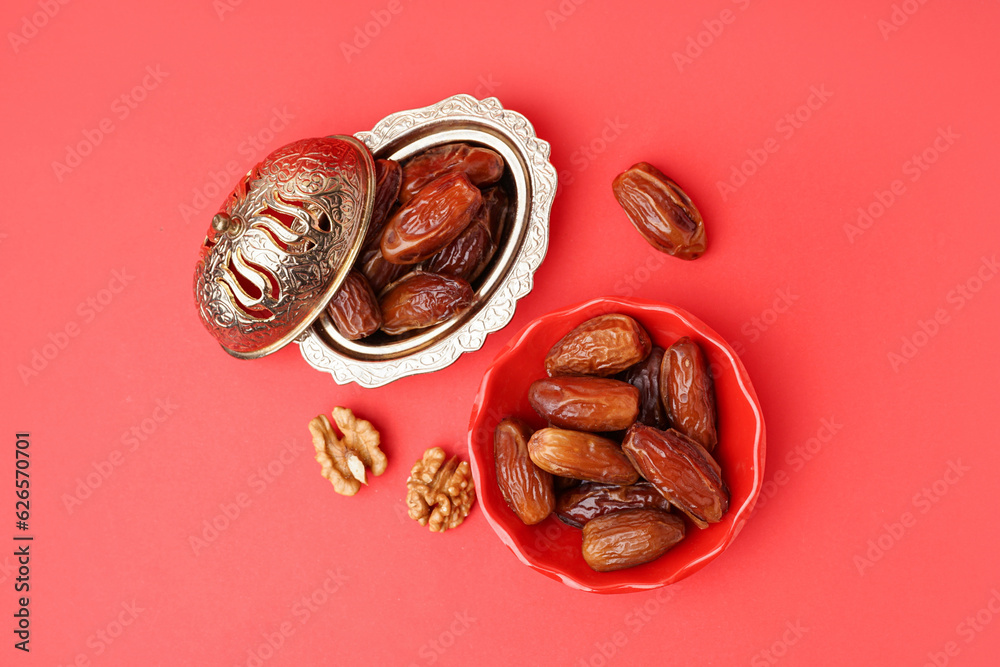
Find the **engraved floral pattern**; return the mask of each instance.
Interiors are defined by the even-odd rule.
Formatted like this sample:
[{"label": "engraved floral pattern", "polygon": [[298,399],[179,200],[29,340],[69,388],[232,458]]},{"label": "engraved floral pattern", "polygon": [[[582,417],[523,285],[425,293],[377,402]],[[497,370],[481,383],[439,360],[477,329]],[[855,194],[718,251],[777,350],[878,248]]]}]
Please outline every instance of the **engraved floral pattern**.
[{"label": "engraved floral pattern", "polygon": [[318,303],[324,300],[334,273],[350,250],[361,222],[369,176],[362,148],[340,138],[298,140],[273,152],[245,176],[225,201],[216,217],[223,228],[210,227],[196,268],[194,291],[203,323],[230,352],[251,356],[261,349],[275,346],[311,320]]}]

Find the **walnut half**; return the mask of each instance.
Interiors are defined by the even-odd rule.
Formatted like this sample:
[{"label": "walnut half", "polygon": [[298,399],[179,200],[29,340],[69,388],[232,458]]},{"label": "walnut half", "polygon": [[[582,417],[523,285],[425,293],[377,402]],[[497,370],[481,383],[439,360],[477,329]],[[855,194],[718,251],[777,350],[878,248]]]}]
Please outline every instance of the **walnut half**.
[{"label": "walnut half", "polygon": [[439,446],[427,450],[421,459],[416,462],[407,481],[408,494],[406,499],[410,517],[434,532],[441,532],[461,525],[475,501],[475,488],[468,461],[458,462],[457,457],[453,457],[445,462],[446,455]]},{"label": "walnut half", "polygon": [[310,420],[309,427],[316,452],[316,460],[321,466],[321,474],[330,481],[337,493],[349,496],[355,495],[366,480],[365,470],[370,468],[372,475],[379,476],[386,471],[387,459],[380,449],[380,437],[378,431],[366,420],[357,419],[349,409],[336,406],[332,412],[333,419],[343,437],[339,437],[325,414]]}]

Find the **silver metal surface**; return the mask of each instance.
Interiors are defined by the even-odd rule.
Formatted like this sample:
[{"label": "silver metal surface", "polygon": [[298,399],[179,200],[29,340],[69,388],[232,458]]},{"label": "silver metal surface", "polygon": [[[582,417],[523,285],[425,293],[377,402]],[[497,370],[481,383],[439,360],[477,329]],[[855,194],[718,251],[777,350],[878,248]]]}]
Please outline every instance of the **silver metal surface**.
[{"label": "silver metal surface", "polygon": [[375,186],[374,161],[367,148],[352,136],[300,140],[276,150],[248,172],[215,215],[201,250],[195,273],[195,297],[203,324],[232,356],[248,359],[260,357],[275,351],[300,335],[317,317],[342,282],[357,256],[372,212]]},{"label": "silver metal surface", "polygon": [[350,341],[341,336],[325,313],[298,340],[303,357],[316,369],[330,373],[338,384],[353,382],[366,387],[378,387],[406,376],[439,370],[453,363],[461,353],[479,350],[488,334],[503,328],[512,319],[517,301],[531,291],[534,273],[546,255],[550,212],[557,185],[556,170],[549,161],[550,145],[536,137],[533,127],[523,115],[503,108],[496,98],[478,100],[468,95],[456,95],[428,107],[391,114],[369,131],[356,134],[378,158],[402,160],[431,146],[458,141],[480,144],[500,153],[507,165],[506,175],[513,203],[505,239],[490,268],[475,284],[477,299],[473,307],[455,319],[399,339],[376,338],[376,342]]}]

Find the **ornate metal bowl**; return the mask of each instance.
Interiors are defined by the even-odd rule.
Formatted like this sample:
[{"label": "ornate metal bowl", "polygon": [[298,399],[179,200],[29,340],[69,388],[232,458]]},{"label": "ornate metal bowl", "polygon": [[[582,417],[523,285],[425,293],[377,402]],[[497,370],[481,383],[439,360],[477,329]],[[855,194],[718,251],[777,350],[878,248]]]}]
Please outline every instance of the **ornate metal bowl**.
[{"label": "ornate metal bowl", "polygon": [[353,263],[371,215],[374,193],[374,164],[369,151],[352,136],[300,140],[276,150],[247,173],[217,212],[200,250],[194,278],[195,299],[204,325],[231,355],[246,359],[258,358],[280,349],[309,327],[335,293]]},{"label": "ornate metal bowl", "polygon": [[298,339],[302,355],[313,368],[330,373],[338,384],[354,382],[366,387],[378,387],[406,376],[439,370],[453,363],[461,353],[479,350],[488,334],[503,328],[513,317],[517,301],[533,289],[533,275],[547,251],[549,216],[557,185],[556,170],[549,161],[550,145],[536,137],[533,127],[523,115],[503,108],[496,98],[478,100],[468,95],[456,95],[428,107],[395,113],[383,119],[370,131],[355,134],[378,159],[402,160],[433,145],[460,141],[483,145],[501,154],[507,167],[504,179],[513,203],[504,243],[498,250],[490,269],[475,283],[477,300],[472,308],[456,318],[406,337],[351,341],[340,335],[327,315],[323,313]]}]

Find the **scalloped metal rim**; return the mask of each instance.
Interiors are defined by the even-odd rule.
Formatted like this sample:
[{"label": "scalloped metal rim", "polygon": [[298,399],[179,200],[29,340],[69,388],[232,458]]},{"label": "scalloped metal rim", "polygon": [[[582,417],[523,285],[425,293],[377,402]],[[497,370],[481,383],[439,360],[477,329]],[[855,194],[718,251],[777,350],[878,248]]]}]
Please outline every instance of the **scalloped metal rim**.
[{"label": "scalloped metal rim", "polygon": [[557,180],[556,170],[549,160],[550,148],[548,143],[537,138],[530,122],[522,114],[504,109],[496,98],[477,99],[462,93],[427,107],[394,113],[381,120],[370,132],[360,132],[355,135],[375,153],[404,133],[452,119],[481,119],[500,129],[522,154],[531,182],[531,196],[527,226],[522,246],[518,249],[511,268],[496,287],[491,298],[454,332],[445,338],[412,354],[394,359],[376,360],[359,360],[341,354],[329,347],[312,326],[298,340],[302,355],[309,364],[318,370],[330,373],[338,384],[356,383],[364,387],[379,387],[406,376],[436,371],[453,364],[462,353],[481,349],[487,335],[505,327],[513,317],[517,302],[532,290],[534,274],[547,252],[549,217],[556,190]]}]

